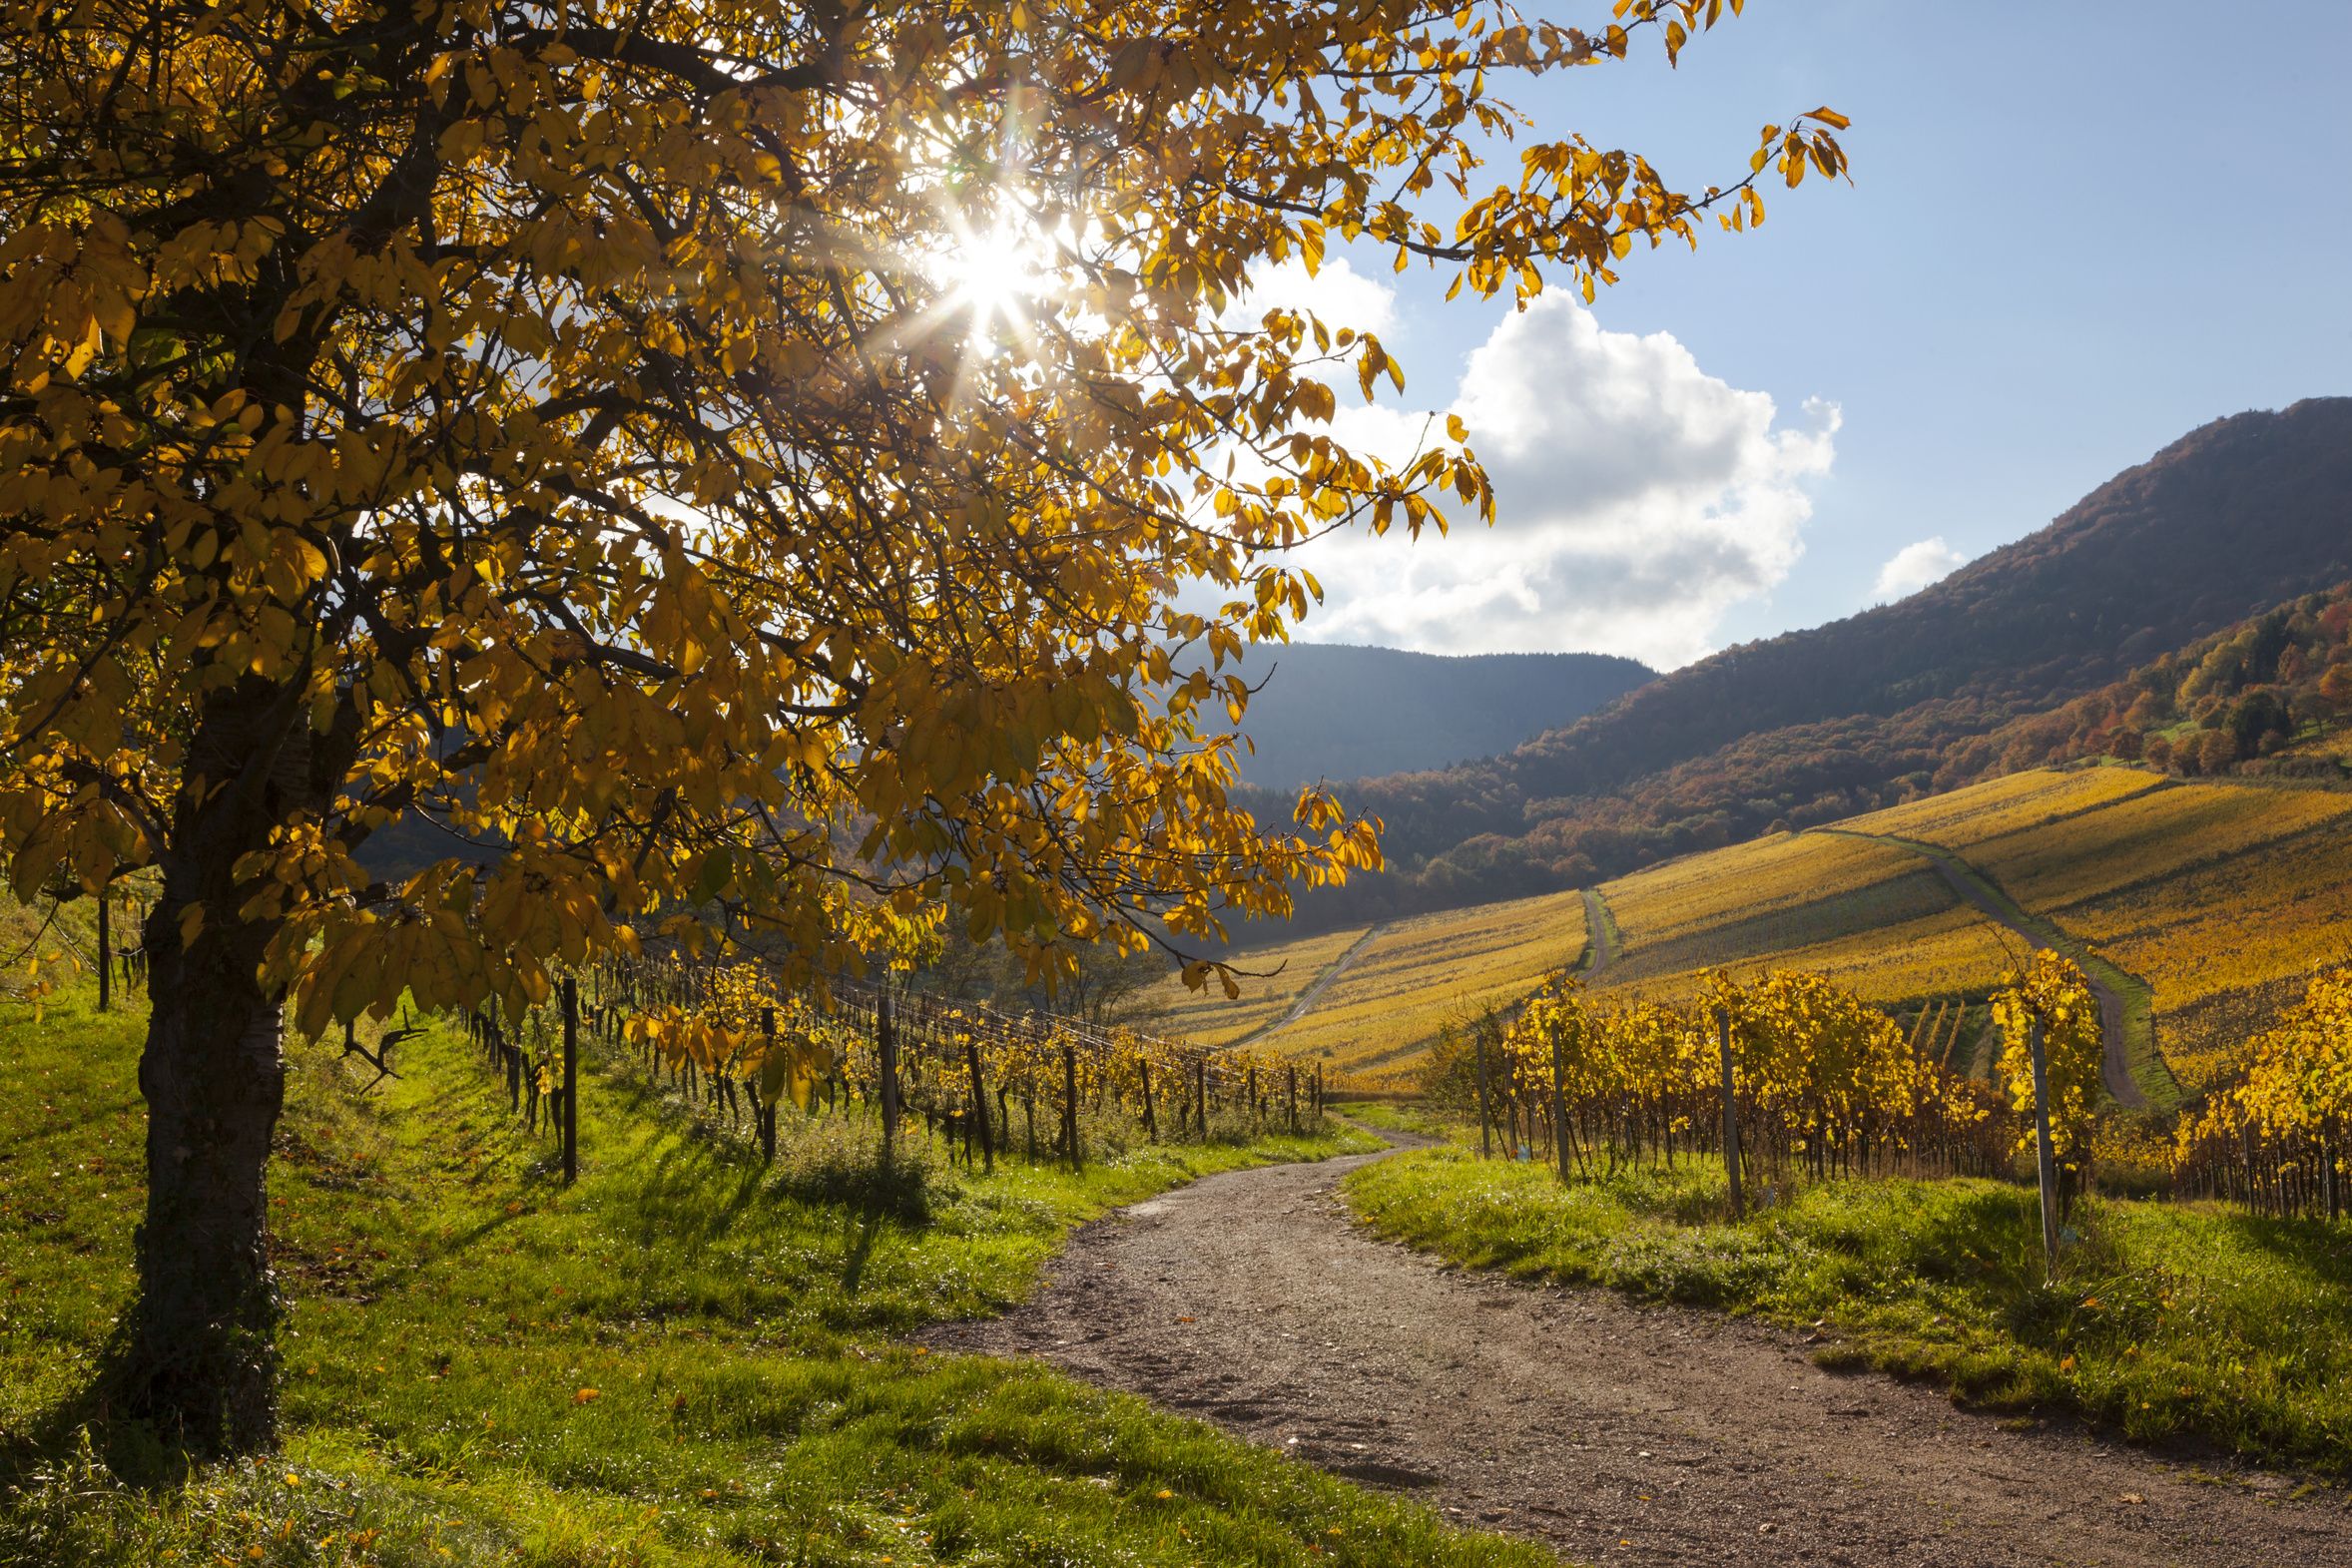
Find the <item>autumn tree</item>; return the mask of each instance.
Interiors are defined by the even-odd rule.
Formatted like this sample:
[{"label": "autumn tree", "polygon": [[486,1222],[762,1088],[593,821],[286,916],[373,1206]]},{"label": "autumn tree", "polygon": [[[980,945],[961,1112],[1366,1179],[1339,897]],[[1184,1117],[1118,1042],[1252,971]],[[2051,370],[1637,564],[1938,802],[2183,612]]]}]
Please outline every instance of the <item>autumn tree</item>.
[{"label": "autumn tree", "polygon": [[[282,1035],[372,1013],[540,998],[560,967],[653,937],[695,945],[757,932],[811,976],[847,970],[941,912],[1046,970],[1074,943],[1209,938],[1227,913],[1281,914],[1293,889],[1378,863],[1374,828],[1313,791],[1278,825],[1235,806],[1227,744],[1198,738],[1194,715],[1247,700],[1229,666],[1246,643],[1284,637],[1318,592],[1284,550],[1334,528],[1416,531],[1492,511],[1459,425],[1398,453],[1351,452],[1330,429],[1339,400],[1404,385],[1379,338],[1286,306],[1237,322],[1233,306],[1266,264],[1353,252],[1447,268],[1472,296],[1607,283],[1632,250],[1761,221],[1760,184],[1842,169],[1826,110],[1727,150],[1736,184],[1679,192],[1641,157],[1532,127],[1494,95],[1509,77],[1624,61],[1649,39],[1671,56],[1719,19],[1724,0],[1623,0],[1590,31],[1419,0],[7,0],[0,15],[0,842],[19,892],[149,870],[148,1206],[138,1245],[141,1295],[116,1400],[214,1447],[266,1441],[274,1424],[264,1166],[283,1095]],[[379,881],[360,851],[395,826],[443,846],[428,869]]]}]

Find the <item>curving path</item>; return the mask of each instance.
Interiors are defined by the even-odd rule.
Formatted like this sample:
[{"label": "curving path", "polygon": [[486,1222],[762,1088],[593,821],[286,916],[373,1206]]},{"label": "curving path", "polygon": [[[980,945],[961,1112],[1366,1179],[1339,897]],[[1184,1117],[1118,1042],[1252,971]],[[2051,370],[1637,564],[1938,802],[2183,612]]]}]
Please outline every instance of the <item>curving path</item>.
[{"label": "curving path", "polygon": [[2019,1431],[1918,1386],[1816,1368],[1798,1335],[1698,1310],[1634,1304],[1612,1292],[1536,1290],[1452,1272],[1350,1226],[1335,1184],[1371,1156],[1216,1175],[1083,1229],[1032,1303],[1001,1319],[932,1330],[938,1347],[1036,1355],[1101,1384],[1136,1392],[1348,1477],[1410,1491],[1459,1520],[1537,1538],[1578,1562],[1809,1568],[2352,1568],[2352,1512],[2339,1491],[2298,1496],[2290,1479],[2212,1461],[2166,1461],[2063,1424]]},{"label": "curving path", "polygon": [[[1956,894],[1998,924],[2038,946],[2052,946],[2056,926],[2032,916],[1994,889],[1989,879],[1955,852],[1920,840],[1824,826],[1815,831],[1870,840],[1910,851],[1930,860]],[[2131,1070],[2125,1003],[2119,992],[2092,972],[2094,965],[2084,964],[2084,979],[2100,1008],[2102,1049],[2101,1078],[2110,1096],[2124,1108],[2144,1108],[2149,1101]]]},{"label": "curving path", "polygon": [[1220,1049],[1239,1050],[1257,1043],[1298,1021],[1312,1009],[1325,993],[1355,962],[1374,940],[1388,928],[1388,922],[1376,922],[1331,962],[1303,991],[1283,1015],[1236,1038]]},{"label": "curving path", "polygon": [[1597,889],[1588,887],[1581,891],[1588,941],[1587,959],[1580,977],[1587,983],[1596,982],[1620,954],[1618,932],[1604,899]]}]

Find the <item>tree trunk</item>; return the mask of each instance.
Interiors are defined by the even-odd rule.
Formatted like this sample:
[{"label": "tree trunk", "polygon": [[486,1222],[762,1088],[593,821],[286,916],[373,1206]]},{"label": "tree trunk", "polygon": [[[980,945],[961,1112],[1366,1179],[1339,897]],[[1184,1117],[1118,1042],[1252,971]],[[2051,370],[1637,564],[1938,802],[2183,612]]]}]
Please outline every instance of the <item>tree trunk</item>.
[{"label": "tree trunk", "polygon": [[267,1262],[265,1168],[284,1099],[281,1008],[261,995],[253,967],[195,961],[210,944],[200,939],[197,953],[181,953],[177,933],[156,929],[170,916],[160,912],[149,928],[151,1018],[139,1081],[149,1109],[149,1197],[137,1247],[141,1291],[125,1379],[131,1408],[199,1449],[237,1451],[265,1445],[274,1437],[277,1299]]},{"label": "tree trunk", "polygon": [[[278,1299],[268,1257],[266,1168],[285,1093],[283,998],[264,988],[260,972],[275,922],[239,919],[238,857],[267,847],[272,829],[325,794],[314,779],[306,715],[273,689],[250,682],[207,701],[189,753],[188,784],[177,802],[162,891],[144,926],[151,1016],[138,1078],[148,1109],[148,1201],[136,1246],[141,1290],[117,1379],[124,1412],[154,1421],[166,1437],[208,1452],[249,1451],[275,1439]],[[205,919],[192,944],[183,945],[182,914],[201,902]]]}]

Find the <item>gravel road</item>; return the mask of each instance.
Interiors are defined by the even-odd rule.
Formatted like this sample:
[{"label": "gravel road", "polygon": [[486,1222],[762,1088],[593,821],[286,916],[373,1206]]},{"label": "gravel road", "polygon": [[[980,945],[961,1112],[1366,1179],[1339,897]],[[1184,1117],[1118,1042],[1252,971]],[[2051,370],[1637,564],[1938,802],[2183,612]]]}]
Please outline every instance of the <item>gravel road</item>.
[{"label": "gravel road", "polygon": [[1374,1156],[1217,1175],[1082,1229],[1031,1304],[998,1320],[941,1326],[926,1337],[936,1347],[1038,1356],[1102,1385],[1133,1391],[1349,1477],[1410,1492],[1461,1521],[1534,1537],[1579,1562],[1696,1565],[2067,1565],[2071,1568],[2352,1566],[2352,1511],[2343,1494],[2212,1459],[2152,1456],[2058,1421],[2031,1428],[1962,1410],[1927,1388],[1815,1367],[1799,1335],[1712,1313],[1636,1303],[1602,1290],[1535,1290],[1455,1272],[1354,1228],[1335,1189],[1339,1178]]}]

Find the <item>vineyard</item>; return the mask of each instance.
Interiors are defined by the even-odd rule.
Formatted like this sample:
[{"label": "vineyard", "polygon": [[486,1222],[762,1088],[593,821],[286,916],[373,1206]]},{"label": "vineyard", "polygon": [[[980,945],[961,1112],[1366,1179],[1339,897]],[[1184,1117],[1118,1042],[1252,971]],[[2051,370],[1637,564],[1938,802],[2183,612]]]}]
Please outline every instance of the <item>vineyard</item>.
[{"label": "vineyard", "polygon": [[1260,1040],[1261,1049],[1324,1066],[1366,1082],[1395,1084],[1448,1026],[1462,1023],[1490,1008],[1509,1009],[1546,979],[1578,964],[1586,949],[1585,913],[1580,895],[1568,892],[1402,920],[1379,930],[1305,1016]]},{"label": "vineyard", "polygon": [[2011,967],[2020,948],[2014,937],[1960,899],[1930,865],[1900,847],[1846,837],[1792,833],[1677,861],[1604,886],[1602,890],[1625,938],[1626,952],[1604,983],[1635,996],[1669,1000],[1688,995],[1714,967],[1751,964],[1823,973],[1878,1004],[1894,1006],[1966,992],[1980,994]]},{"label": "vineyard", "polygon": [[[514,1013],[493,1004],[466,1017],[468,1031],[528,1127],[562,1137],[566,1173],[577,1165],[573,1144],[579,1045],[583,1033],[639,1054],[645,1070],[730,1129],[757,1138],[767,1159],[775,1159],[781,1111],[863,1118],[877,1128],[885,1162],[918,1120],[927,1146],[962,1164],[992,1172],[999,1159],[1051,1160],[1079,1170],[1092,1153],[1115,1152],[1134,1142],[1244,1140],[1276,1126],[1295,1133],[1322,1120],[1321,1070],[1261,1053],[1207,1050],[1124,1029],[1098,1030],[1065,1018],[1015,1017],[976,1003],[948,1001],[907,987],[836,980],[816,989],[790,989],[756,958],[704,963],[675,958],[602,962],[552,985],[545,1000]],[[388,1066],[379,1041],[374,1065]]]},{"label": "vineyard", "polygon": [[1308,988],[1367,933],[1361,926],[1250,949],[1241,961],[1240,998],[1230,1000],[1214,982],[1198,989],[1187,987],[1179,974],[1169,974],[1140,997],[1139,1008],[1161,1031],[1209,1046],[1224,1046],[1279,1020]]},{"label": "vineyard", "polygon": [[2058,1205],[2071,1201],[2091,1163],[2102,1048],[2097,1010],[2080,970],[2045,951],[2020,968],[1993,1004],[2006,1044],[1997,1064],[1998,1091],[1949,1069],[1936,1034],[1938,1016],[1923,1011],[1909,1029],[1819,974],[1771,972],[1744,984],[1717,970],[1687,1007],[1599,1004],[1572,977],[1544,987],[1506,1028],[1482,1030],[1472,1043],[1478,1144],[1489,1155],[1498,1131],[1507,1152],[1531,1159],[1540,1149],[1562,1180],[1615,1175],[1622,1164],[1673,1167],[1679,1154],[1713,1156],[1727,1173],[1735,1213],[1745,1186],[1861,1175],[1989,1176],[2005,1172],[2020,1152],[2049,1150],[2043,1181]]},{"label": "vineyard", "polygon": [[[1837,823],[1834,830],[1788,833],[1684,857],[1604,884],[1598,891],[1622,935],[1623,951],[1594,986],[1598,999],[1679,1004],[1692,998],[1714,969],[1815,973],[1919,1031],[1953,1072],[1990,1083],[2001,1047],[1988,1002],[2031,948],[2054,940],[2112,978],[2124,995],[2134,1072],[2164,1104],[2229,1084],[2249,1065],[2251,1043],[2294,1005],[2313,971],[2352,952],[2352,794],[2241,784],[2178,783],[2132,769],[2097,768],[2022,773]],[[1480,998],[1508,1004],[1550,973],[1515,956],[1542,951],[1551,921],[1575,919],[1563,894],[1403,922],[1377,940],[1341,982],[1270,1042],[1286,1052],[1312,1050],[1342,1072],[1376,1067],[1392,1082],[1427,1050],[1468,972],[1491,977]],[[2047,934],[2029,941],[1959,895],[1928,855],[1942,850]],[[1417,945],[1413,933],[1443,931],[1450,940]],[[1415,1012],[1417,964],[1428,1000]],[[1163,1027],[1192,1033],[1163,1012]]]},{"label": "vineyard", "polygon": [[2008,833],[2061,821],[2165,787],[2162,777],[2127,769],[2089,769],[2063,772],[2040,770],[2010,775],[1945,794],[1935,795],[1850,819],[1840,825],[1879,836],[1915,838],[1962,850]]}]

